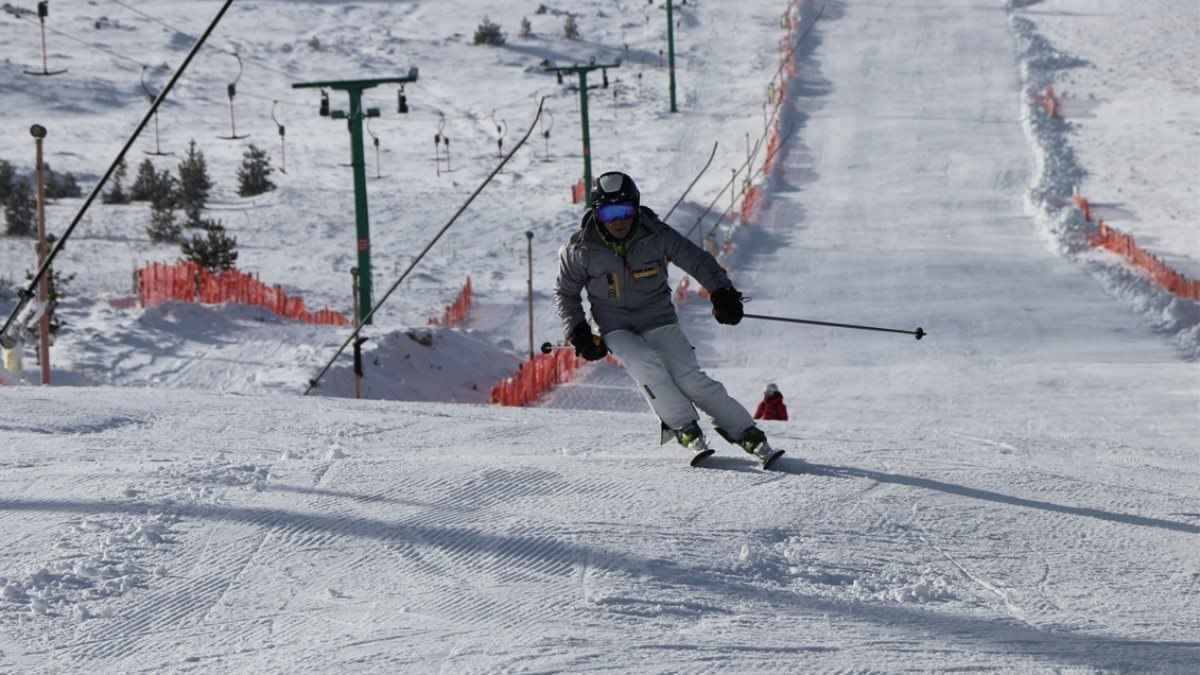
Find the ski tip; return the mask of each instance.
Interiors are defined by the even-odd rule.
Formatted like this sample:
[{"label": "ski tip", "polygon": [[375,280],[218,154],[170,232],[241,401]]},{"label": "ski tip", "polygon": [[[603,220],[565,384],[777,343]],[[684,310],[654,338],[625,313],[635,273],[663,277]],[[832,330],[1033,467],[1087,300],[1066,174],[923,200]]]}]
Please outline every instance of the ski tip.
[{"label": "ski tip", "polygon": [[764,470],[769,469],[774,462],[779,458],[785,454],[785,450],[776,450],[764,460],[762,462],[762,467]]},{"label": "ski tip", "polygon": [[711,449],[706,449],[695,454],[691,459],[689,463],[690,466],[695,467],[701,464],[704,460],[713,455],[715,451]]}]

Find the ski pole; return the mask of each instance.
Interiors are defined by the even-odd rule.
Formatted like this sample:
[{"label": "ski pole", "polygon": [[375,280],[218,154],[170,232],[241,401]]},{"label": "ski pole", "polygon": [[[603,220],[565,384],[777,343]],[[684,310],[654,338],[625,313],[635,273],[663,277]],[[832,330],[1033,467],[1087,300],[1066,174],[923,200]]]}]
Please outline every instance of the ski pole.
[{"label": "ski pole", "polygon": [[743,313],[744,318],[767,320],[814,325],[831,327],[899,333],[914,335],[917,340],[921,340],[927,334],[921,327],[917,327],[915,331],[898,329],[848,324],[780,317],[747,313]]},{"label": "ski pole", "polygon": [[573,345],[565,344],[554,344],[548,341],[539,346],[542,354],[549,354],[558,349],[574,349]]},{"label": "ski pole", "polygon": [[[556,350],[574,350],[575,346],[568,343],[556,344],[546,341],[540,347],[541,354],[549,354]],[[603,340],[598,336],[593,336],[594,343],[598,346],[602,344]]]}]

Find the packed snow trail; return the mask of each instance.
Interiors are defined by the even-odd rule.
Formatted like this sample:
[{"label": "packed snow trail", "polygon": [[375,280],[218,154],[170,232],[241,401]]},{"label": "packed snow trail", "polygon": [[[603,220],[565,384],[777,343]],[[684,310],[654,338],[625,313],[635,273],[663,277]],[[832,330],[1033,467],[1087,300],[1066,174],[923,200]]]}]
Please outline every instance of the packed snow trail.
[{"label": "packed snow trail", "polygon": [[1008,438],[1021,452],[983,452],[971,441],[905,429],[775,429],[779,445],[808,444],[811,464],[783,457],[776,472],[761,472],[747,457],[720,454],[704,469],[690,469],[673,453],[646,450],[642,414],[608,413],[605,433],[597,434],[595,417],[547,410],[187,393],[101,387],[82,400],[66,387],[20,398],[0,391],[12,416],[0,426],[14,446],[6,455],[0,484],[5,570],[0,671],[34,672],[206,670],[248,672],[454,670],[774,672],[929,670],[954,670],[969,664],[986,671],[1063,669],[1186,672],[1197,663],[1195,550],[1200,499],[1179,497],[1187,479],[1135,470],[1116,478],[1047,462],[1013,471],[1013,459],[1057,456],[1066,443],[1036,434]]}]

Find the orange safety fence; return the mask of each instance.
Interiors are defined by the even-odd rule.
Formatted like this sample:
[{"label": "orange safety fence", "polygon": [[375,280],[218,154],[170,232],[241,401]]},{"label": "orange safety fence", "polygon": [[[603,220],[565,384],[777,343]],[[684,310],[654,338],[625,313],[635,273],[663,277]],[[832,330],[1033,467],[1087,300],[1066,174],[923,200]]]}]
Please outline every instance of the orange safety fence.
[{"label": "orange safety fence", "polygon": [[230,302],[262,307],[282,316],[312,324],[343,326],[351,323],[344,315],[327,308],[312,313],[306,309],[303,298],[290,296],[277,286],[269,286],[233,268],[215,276],[194,262],[182,262],[177,264],[152,263],[136,271],[137,289],[140,303],[144,306],[170,300],[216,304]]},{"label": "orange safety fence", "polygon": [[1039,97],[1041,106],[1051,118],[1060,118],[1060,107],[1052,86],[1048,86],[1043,96]]},{"label": "orange safety fence", "polygon": [[746,194],[743,201],[741,213],[743,222],[750,223],[756,214],[757,208],[761,199],[761,193],[758,187],[754,186]]},{"label": "orange safety fence", "polygon": [[675,292],[675,296],[676,302],[681,304],[686,301],[690,284],[690,277],[685,276],[678,285]]},{"label": "orange safety fence", "polygon": [[[505,379],[491,389],[491,402],[496,405],[518,407],[524,406],[536,401],[542,394],[571,379],[576,369],[589,362],[573,354],[573,350],[569,348],[555,349],[551,354],[539,354],[521,365],[517,375]],[[611,363],[617,363],[610,355],[607,360]]]},{"label": "orange safety fence", "polygon": [[1091,238],[1091,246],[1103,248],[1123,256],[1136,267],[1146,272],[1152,280],[1171,293],[1181,298],[1200,301],[1200,282],[1189,279],[1137,245],[1132,236],[1122,233],[1107,226],[1102,219],[1098,224],[1098,233]]},{"label": "orange safety fence", "polygon": [[[778,151],[781,140],[779,132],[779,124],[777,120],[771,132],[767,146],[762,169],[762,173],[765,175],[770,173],[774,165],[774,161]],[[786,88],[786,84],[780,84],[781,93],[785,93]]]},{"label": "orange safety fence", "polygon": [[1073,197],[1073,201],[1075,205],[1082,213],[1086,221],[1091,222],[1092,220],[1089,201],[1076,193]]},{"label": "orange safety fence", "polygon": [[[783,18],[788,31],[787,36],[781,41],[780,58],[780,68],[776,75],[779,79],[779,85],[769,87],[768,98],[777,113],[787,98],[788,80],[795,75],[796,36],[801,26],[795,11],[804,4],[804,0],[792,0]],[[781,117],[776,113],[770,130],[761,171],[764,176],[769,176],[773,170],[780,145],[783,141],[780,133]],[[744,192],[741,213],[743,223],[750,223],[756,215],[762,200],[762,191],[756,186],[752,186]]]},{"label": "orange safety fence", "polygon": [[[691,277],[685,276],[677,287],[675,293],[676,304],[681,305],[685,303],[689,296],[689,292]],[[709,291],[698,284],[696,294],[698,297],[706,299],[710,297]]]},{"label": "orange safety fence", "polygon": [[[1131,235],[1122,233],[1110,227],[1102,219],[1098,221],[1098,232],[1089,239],[1091,246],[1108,250],[1124,257],[1134,266],[1146,272],[1154,282],[1179,298],[1200,301],[1200,281],[1192,280],[1171,268],[1157,257],[1138,246]],[[1087,221],[1091,222],[1090,203],[1084,198],[1075,194],[1074,201]]]},{"label": "orange safety fence", "polygon": [[468,275],[465,285],[459,295],[451,305],[445,310],[441,319],[435,317],[430,319],[429,324],[450,327],[454,327],[464,323],[471,305],[473,288],[471,279]]}]

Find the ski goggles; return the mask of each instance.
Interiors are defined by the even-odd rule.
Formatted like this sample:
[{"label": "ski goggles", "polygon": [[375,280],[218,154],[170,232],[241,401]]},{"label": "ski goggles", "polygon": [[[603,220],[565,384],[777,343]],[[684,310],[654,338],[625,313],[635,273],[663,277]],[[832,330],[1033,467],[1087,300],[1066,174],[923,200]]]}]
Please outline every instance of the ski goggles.
[{"label": "ski goggles", "polygon": [[607,204],[596,207],[595,212],[597,219],[604,224],[608,224],[617,220],[632,218],[637,212],[637,206],[631,203],[617,203],[613,204]]}]

